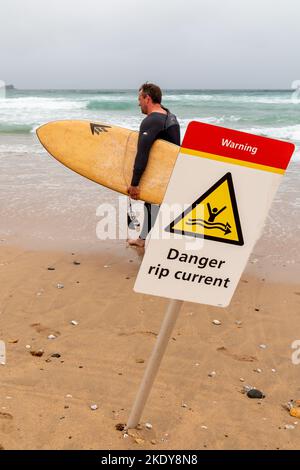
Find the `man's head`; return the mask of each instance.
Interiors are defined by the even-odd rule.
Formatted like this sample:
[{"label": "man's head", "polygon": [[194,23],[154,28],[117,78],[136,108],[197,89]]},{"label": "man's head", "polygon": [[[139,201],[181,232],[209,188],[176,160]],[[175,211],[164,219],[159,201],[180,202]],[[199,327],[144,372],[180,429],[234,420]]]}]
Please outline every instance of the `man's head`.
[{"label": "man's head", "polygon": [[161,103],[162,97],[162,93],[161,89],[157,85],[150,83],[144,83],[139,89],[139,95],[138,97],[139,105],[143,114],[149,114],[150,109],[155,105],[160,105]]}]

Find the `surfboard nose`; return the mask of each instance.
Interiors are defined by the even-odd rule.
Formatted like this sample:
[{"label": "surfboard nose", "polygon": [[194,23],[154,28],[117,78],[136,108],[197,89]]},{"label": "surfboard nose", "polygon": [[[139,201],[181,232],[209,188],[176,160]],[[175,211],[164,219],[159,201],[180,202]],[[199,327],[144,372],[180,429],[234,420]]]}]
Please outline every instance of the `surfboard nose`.
[{"label": "surfboard nose", "polygon": [[[47,152],[54,158],[69,167],[69,155],[68,149],[66,153],[66,147],[71,147],[74,140],[74,136],[72,130],[72,122],[67,120],[63,121],[52,121],[44,124],[37,128],[36,131],[37,136],[40,142]],[[76,144],[76,137],[75,142]]]},{"label": "surfboard nose", "polygon": [[77,123],[70,120],[62,120],[60,121],[52,121],[44,124],[37,128],[36,133],[39,140],[42,145],[47,151],[51,155],[55,158],[64,163],[64,157],[65,147],[70,146],[77,143],[77,139],[78,135],[76,132],[78,125]]},{"label": "surfboard nose", "polygon": [[44,148],[49,138],[49,136],[53,135],[53,132],[55,135],[55,130],[57,129],[57,125],[59,121],[52,121],[54,122],[49,122],[42,125],[36,129],[36,134]]}]

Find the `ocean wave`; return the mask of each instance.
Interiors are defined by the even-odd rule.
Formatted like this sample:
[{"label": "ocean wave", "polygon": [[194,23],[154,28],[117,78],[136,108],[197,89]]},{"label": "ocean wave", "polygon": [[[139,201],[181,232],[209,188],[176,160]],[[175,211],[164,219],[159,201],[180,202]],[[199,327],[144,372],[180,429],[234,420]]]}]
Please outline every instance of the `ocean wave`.
[{"label": "ocean wave", "polygon": [[293,161],[300,161],[300,147],[297,147],[294,154],[292,158]]},{"label": "ocean wave", "polygon": [[2,112],[14,110],[14,111],[33,110],[65,110],[84,109],[85,105],[85,101],[81,100],[67,100],[63,98],[53,98],[31,97],[20,97],[16,98],[7,98],[3,100],[0,100],[0,111]]},{"label": "ocean wave", "polygon": [[12,144],[0,144],[0,155],[2,154],[6,155],[11,153],[16,154],[41,154],[46,152],[46,151],[41,145],[23,144],[14,143]]},{"label": "ocean wave", "polygon": [[86,105],[86,109],[91,110],[101,110],[105,111],[108,110],[117,111],[137,109],[137,101],[126,100],[115,100],[109,99],[111,100],[93,100],[89,101]]},{"label": "ocean wave", "polygon": [[34,132],[34,131],[37,126],[36,126],[32,124],[18,124],[14,123],[10,124],[6,124],[0,123],[0,134],[26,134]]},{"label": "ocean wave", "polygon": [[221,115],[223,116],[207,116],[197,117],[190,119],[182,119],[177,116],[180,126],[186,128],[188,124],[192,121],[198,121],[203,122],[209,124],[222,124],[236,122],[240,121],[242,118],[239,116],[232,115],[230,116]]},{"label": "ocean wave", "polygon": [[300,161],[300,125],[296,125],[292,126],[280,127],[258,128],[254,127],[246,129],[241,129],[242,131],[264,136],[281,140],[289,141],[295,144],[296,148],[292,158],[293,161]]},{"label": "ocean wave", "polygon": [[267,105],[284,105],[286,104],[291,106],[296,105],[294,106],[300,105],[300,99],[295,99],[292,94],[288,97],[272,97],[244,96],[228,97],[228,101],[240,103],[266,104]]},{"label": "ocean wave", "polygon": [[294,92],[287,96],[275,96],[277,95],[266,96],[241,94],[234,94],[226,93],[228,94],[217,93],[215,94],[188,94],[168,95],[164,95],[164,101],[183,106],[198,106],[198,102],[206,102],[227,103],[225,102],[240,104],[245,104],[250,103],[254,104],[277,105],[293,105],[295,106],[300,105],[300,98],[295,97]]},{"label": "ocean wave", "polygon": [[181,104],[188,103],[190,106],[191,102],[199,101],[210,101],[216,98],[212,95],[204,94],[187,94],[169,95],[167,94],[163,97],[164,101],[177,102],[181,101]]},{"label": "ocean wave", "polygon": [[267,127],[263,128],[252,127],[247,129],[243,129],[243,131],[255,134],[264,135],[268,137],[271,137],[285,140],[289,140],[300,143],[300,125],[280,127]]}]

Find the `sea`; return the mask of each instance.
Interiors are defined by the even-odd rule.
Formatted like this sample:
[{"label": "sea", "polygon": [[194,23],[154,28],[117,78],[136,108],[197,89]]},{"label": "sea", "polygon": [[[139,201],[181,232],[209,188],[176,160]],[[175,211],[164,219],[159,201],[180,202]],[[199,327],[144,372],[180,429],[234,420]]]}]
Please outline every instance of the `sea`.
[{"label": "sea", "polygon": [[[119,202],[116,194],[68,170],[48,155],[37,139],[35,131],[40,125],[50,121],[65,119],[76,119],[93,120],[138,130],[143,116],[138,105],[136,90],[28,90],[9,89],[0,99],[0,237],[4,241],[32,243],[36,247],[47,245],[51,248],[63,248],[66,244],[74,249],[99,249],[103,241],[97,238],[96,229],[99,218],[99,205],[105,203],[117,206]],[[261,258],[282,266],[299,265],[298,245],[300,232],[299,223],[300,205],[299,180],[300,158],[300,91],[283,90],[163,90],[163,103],[179,120],[182,139],[190,121],[194,120],[293,142],[297,147],[272,206],[261,240],[255,248]],[[276,250],[270,248],[270,241]]]}]

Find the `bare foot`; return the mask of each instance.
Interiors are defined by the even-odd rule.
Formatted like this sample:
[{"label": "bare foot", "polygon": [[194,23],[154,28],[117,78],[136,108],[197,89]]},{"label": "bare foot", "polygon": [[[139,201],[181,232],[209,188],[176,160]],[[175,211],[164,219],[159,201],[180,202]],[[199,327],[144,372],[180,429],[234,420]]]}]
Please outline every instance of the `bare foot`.
[{"label": "bare foot", "polygon": [[129,245],[132,246],[136,246],[142,248],[146,247],[145,246],[145,240],[139,238],[137,239],[129,239],[127,240]]}]

